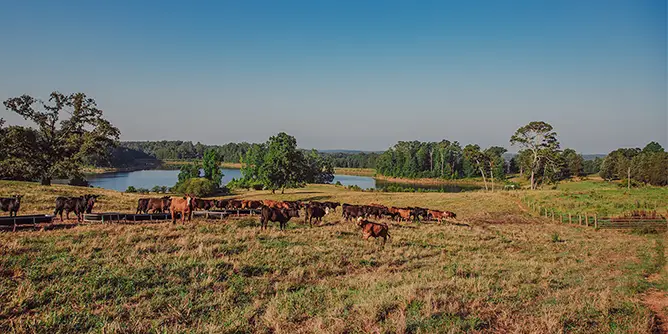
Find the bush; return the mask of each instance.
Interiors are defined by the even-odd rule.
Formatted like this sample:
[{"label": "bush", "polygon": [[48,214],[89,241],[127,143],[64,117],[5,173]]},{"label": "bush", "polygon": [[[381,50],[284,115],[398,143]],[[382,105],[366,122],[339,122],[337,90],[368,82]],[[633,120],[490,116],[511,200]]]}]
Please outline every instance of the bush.
[{"label": "bush", "polygon": [[176,193],[183,194],[190,194],[196,197],[202,197],[206,196],[211,195],[217,192],[218,188],[216,184],[212,181],[204,178],[191,178],[177,185],[174,190]]},{"label": "bush", "polygon": [[126,190],[125,192],[128,193],[136,193],[137,191],[137,189],[133,186],[129,186]]},{"label": "bush", "polygon": [[149,193],[149,189],[145,188],[138,188],[137,187],[136,192],[142,194],[147,194]]},{"label": "bush", "polygon": [[342,186],[342,183],[339,181],[338,180],[335,184],[335,186]]}]

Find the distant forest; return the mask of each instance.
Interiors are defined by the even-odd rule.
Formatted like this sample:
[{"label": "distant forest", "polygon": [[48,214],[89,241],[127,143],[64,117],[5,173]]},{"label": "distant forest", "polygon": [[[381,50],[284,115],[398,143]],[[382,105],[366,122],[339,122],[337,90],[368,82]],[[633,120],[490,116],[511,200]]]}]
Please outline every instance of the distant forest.
[{"label": "distant forest", "polygon": [[[90,164],[115,167],[126,167],[134,161],[139,160],[144,161],[148,159],[161,160],[196,160],[201,159],[206,151],[210,149],[216,150],[224,163],[239,163],[242,156],[245,156],[252,144],[247,142],[237,143],[230,143],[222,145],[206,145],[189,141],[128,141],[121,142],[119,147],[113,151],[110,161],[106,162],[92,162]],[[331,159],[335,167],[350,168],[376,168],[376,160],[380,155],[379,153],[369,152],[345,151],[347,152],[320,152],[318,153]]]}]

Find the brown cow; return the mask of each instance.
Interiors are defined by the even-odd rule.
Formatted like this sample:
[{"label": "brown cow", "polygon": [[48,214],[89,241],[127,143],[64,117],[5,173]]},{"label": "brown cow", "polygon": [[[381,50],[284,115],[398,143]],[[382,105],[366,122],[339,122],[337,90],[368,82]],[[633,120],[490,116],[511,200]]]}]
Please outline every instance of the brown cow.
[{"label": "brown cow", "polygon": [[241,209],[242,207],[242,201],[240,200],[234,199],[230,199],[227,204],[227,208],[232,209]]},{"label": "brown cow", "polygon": [[170,213],[172,217],[172,223],[175,224],[176,222],[176,213],[181,213],[181,219],[182,223],[185,223],[186,215],[189,222],[191,219],[191,215],[193,208],[193,197],[187,194],[182,197],[171,197]]},{"label": "brown cow", "polygon": [[282,209],[290,209],[290,205],[284,202],[279,201],[267,200],[263,200],[263,205],[271,208]]},{"label": "brown cow", "polygon": [[446,211],[445,212],[445,218],[449,218],[456,219],[456,214],[454,212]]},{"label": "brown cow", "polygon": [[445,212],[438,210],[428,210],[428,214],[431,218],[436,219],[440,224],[442,221],[442,219],[448,218],[445,214]]},{"label": "brown cow", "polygon": [[402,219],[407,221],[410,220],[411,216],[411,210],[409,209],[402,208],[390,207],[388,210],[391,215],[398,218],[398,220],[402,220]]},{"label": "brown cow", "polygon": [[161,198],[149,198],[146,207],[146,212],[154,211],[152,212],[154,213],[162,213],[166,211],[169,211],[170,209],[171,200],[169,196],[165,196]]},{"label": "brown cow", "polygon": [[193,198],[193,209],[202,209],[206,211],[207,211],[214,207],[215,206],[215,202],[214,200],[210,200],[198,199]]},{"label": "brown cow", "polygon": [[315,219],[317,223],[321,223],[322,221],[322,217],[323,217],[328,213],[329,209],[330,208],[324,208],[317,205],[309,205],[305,210],[305,221],[308,221],[310,226],[312,226],[312,220]]},{"label": "brown cow", "polygon": [[242,200],[242,209],[255,209],[259,208],[263,205],[262,201],[256,200]]},{"label": "brown cow", "polygon": [[386,242],[387,238],[391,237],[389,233],[389,228],[387,224],[382,223],[378,223],[365,220],[360,216],[357,221],[357,225],[362,228],[363,236],[363,240],[368,240],[369,237],[378,238],[383,238],[383,246]]},{"label": "brown cow", "polygon": [[286,226],[288,221],[293,217],[299,217],[299,210],[287,209],[281,209],[271,208],[267,206],[262,206],[260,221],[261,225],[261,229],[267,229],[268,222],[279,222],[279,227],[282,231]]}]

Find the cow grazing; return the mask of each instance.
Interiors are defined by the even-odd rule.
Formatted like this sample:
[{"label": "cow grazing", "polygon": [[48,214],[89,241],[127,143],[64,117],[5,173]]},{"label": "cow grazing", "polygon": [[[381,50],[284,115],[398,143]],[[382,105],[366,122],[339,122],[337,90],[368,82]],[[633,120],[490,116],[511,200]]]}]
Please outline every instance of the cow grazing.
[{"label": "cow grazing", "polygon": [[445,212],[438,210],[428,210],[428,215],[431,219],[435,219],[436,220],[440,223],[443,221],[441,220],[448,218]]},{"label": "cow grazing", "polygon": [[407,208],[411,210],[411,215],[413,220],[418,220],[419,222],[421,218],[425,219],[428,218],[428,209],[417,207],[410,207],[412,208]]},{"label": "cow grazing", "polygon": [[208,200],[193,198],[193,210],[197,209],[208,210],[209,210],[215,206],[215,201],[213,200]]},{"label": "cow grazing", "polygon": [[390,237],[388,225],[383,223],[378,223],[365,220],[360,216],[357,220],[357,225],[362,228],[363,236],[363,240],[368,240],[369,237],[378,238],[383,238],[383,246],[389,237]]},{"label": "cow grazing", "polygon": [[9,216],[17,216],[18,210],[19,212],[21,201],[21,197],[22,199],[23,195],[15,195],[9,198],[0,198],[0,211],[1,209],[4,213],[5,212],[9,211]]},{"label": "cow grazing", "polygon": [[279,222],[279,227],[282,231],[287,224],[291,217],[299,217],[299,211],[292,209],[281,209],[273,208],[266,206],[262,206],[260,221],[261,225],[261,229],[267,229],[268,222]]},{"label": "cow grazing", "polygon": [[191,219],[191,215],[193,210],[193,202],[194,198],[187,194],[182,197],[171,197],[170,211],[172,218],[172,223],[175,224],[176,222],[176,214],[179,213],[181,214],[181,220],[184,224],[187,216],[188,221],[192,220]]},{"label": "cow grazing", "polygon": [[64,210],[69,221],[69,213],[74,212],[77,217],[77,221],[80,222],[82,219],[84,213],[91,213],[96,199],[100,196],[96,195],[91,195],[87,194],[79,197],[57,197],[54,212],[54,216],[60,216],[61,223],[63,220],[62,214]]},{"label": "cow grazing", "polygon": [[339,206],[341,206],[341,204],[337,202],[325,201],[327,202],[322,202],[322,205],[330,209],[335,212],[336,212],[336,208]]},{"label": "cow grazing", "polygon": [[315,205],[309,205],[305,210],[305,221],[308,221],[310,226],[312,226],[312,221],[314,218],[317,222],[321,223],[322,221],[322,217],[323,217],[328,213],[329,209],[330,208],[325,208]]},{"label": "cow grazing", "polygon": [[456,218],[456,214],[454,212],[446,211],[445,210],[444,216],[445,214],[445,218],[457,219]]},{"label": "cow grazing", "polygon": [[243,204],[241,200],[231,199],[229,199],[227,204],[227,208],[232,209],[242,209],[242,204]]},{"label": "cow grazing", "polygon": [[263,205],[271,208],[282,209],[291,209],[291,207],[288,203],[280,201],[267,200],[263,200]]},{"label": "cow grazing", "polygon": [[260,208],[263,204],[262,201],[256,200],[242,200],[242,209],[256,209]]}]

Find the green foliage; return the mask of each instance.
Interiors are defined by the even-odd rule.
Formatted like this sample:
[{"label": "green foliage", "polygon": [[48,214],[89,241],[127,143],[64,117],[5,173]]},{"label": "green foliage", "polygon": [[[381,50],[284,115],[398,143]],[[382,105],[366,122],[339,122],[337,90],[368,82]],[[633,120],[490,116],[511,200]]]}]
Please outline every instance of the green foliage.
[{"label": "green foliage", "polygon": [[203,197],[212,195],[216,193],[218,189],[218,185],[217,185],[212,181],[208,179],[204,178],[191,178],[177,185],[173,190],[175,192],[179,194],[188,194],[192,195],[196,197]]},{"label": "green foliage", "polygon": [[466,167],[461,146],[457,141],[451,142],[447,140],[437,142],[401,141],[380,155],[376,161],[376,169],[378,174],[392,177],[413,178],[429,178],[433,177],[453,179],[462,177],[466,175]]},{"label": "green foliage", "polygon": [[133,186],[128,186],[128,187],[125,192],[128,193],[137,193],[137,189]]},{"label": "green foliage", "polygon": [[136,191],[137,193],[144,194],[148,194],[150,192],[149,189],[145,188],[137,188]]},{"label": "green foliage", "polygon": [[545,180],[550,181],[558,180],[561,167],[559,151],[559,143],[557,139],[557,135],[550,124],[540,121],[534,121],[520,128],[511,136],[510,143],[513,145],[519,145],[524,148],[527,153],[523,153],[521,165],[528,167],[527,173],[530,177],[532,189],[536,189],[538,184]]},{"label": "green foliage", "polygon": [[221,158],[216,150],[210,149],[205,152],[203,159],[203,163],[204,177],[212,181],[218,186],[221,184],[223,175],[222,171],[220,167],[220,162]]},{"label": "green foliage", "polygon": [[[120,134],[119,130],[103,117],[102,110],[98,109],[95,101],[82,93],[66,95],[56,92],[52,92],[48,103],[27,95],[7,99],[4,103],[5,108],[34,123],[37,129],[14,127],[0,130],[3,132],[0,154],[4,163],[13,163],[19,166],[27,167],[24,171],[24,176],[20,176],[20,170],[9,168],[0,168],[0,178],[39,179],[48,186],[53,178],[82,177],[81,169],[87,157],[95,156],[97,160],[103,160],[108,157],[111,149],[117,145],[117,140]],[[70,118],[61,119],[62,114]],[[3,163],[3,167],[12,167]]]},{"label": "green foliage", "polygon": [[640,183],[662,186],[668,185],[668,173],[665,172],[668,170],[668,155],[658,143],[650,142],[644,149],[636,148],[621,148],[609,153],[603,161],[599,173],[601,177],[607,180],[622,180],[627,179],[630,171],[631,180]]},{"label": "green foliage", "polygon": [[320,184],[331,183],[334,178],[334,169],[332,161],[329,157],[320,155],[316,150],[311,150],[311,152],[305,156],[304,165],[301,169],[303,173],[301,177],[302,180],[307,183],[316,183]]},{"label": "green foliage", "polygon": [[195,178],[199,178],[200,176],[200,165],[196,164],[185,164],[180,167],[180,171],[178,175],[178,177],[177,186],[182,183],[190,179]]}]

